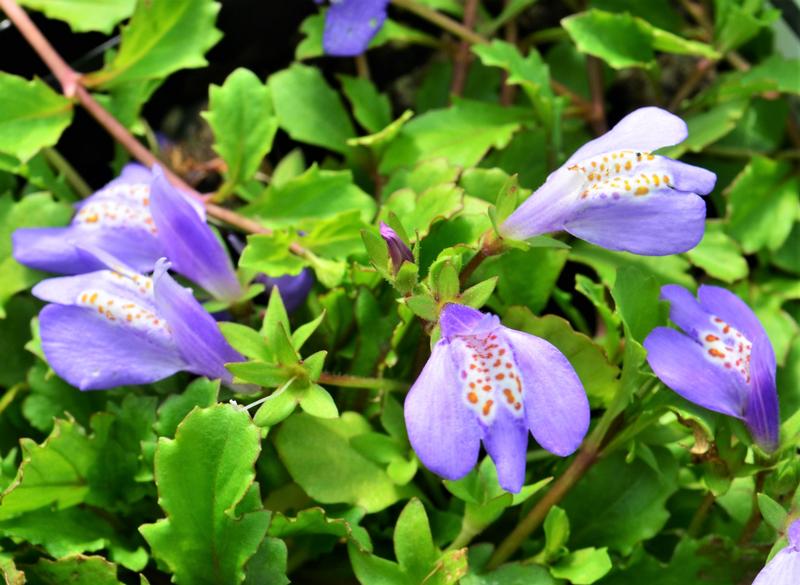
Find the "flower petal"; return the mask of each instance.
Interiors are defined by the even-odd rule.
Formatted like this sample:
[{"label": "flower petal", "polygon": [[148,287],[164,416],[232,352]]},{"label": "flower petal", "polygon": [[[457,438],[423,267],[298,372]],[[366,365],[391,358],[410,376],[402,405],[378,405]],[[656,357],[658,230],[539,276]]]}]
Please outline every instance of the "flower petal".
[{"label": "flower petal", "polygon": [[489,426],[485,428],[483,440],[487,452],[494,462],[497,469],[499,483],[504,490],[514,493],[518,493],[524,484],[526,464],[526,456],[528,441],[528,429],[521,418],[514,418],[506,408],[499,408],[496,419]]},{"label": "flower petal", "polygon": [[428,361],[406,397],[404,408],[404,414],[410,442],[422,463],[430,470],[447,479],[456,480],[467,474],[476,464],[480,447],[480,428],[476,419],[463,402],[458,375],[458,368],[454,360],[462,357],[454,347],[445,340],[440,340],[435,346]]},{"label": "flower petal", "polygon": [[42,349],[49,364],[58,375],[81,390],[105,389],[128,384],[145,384],[155,382],[183,369],[186,365],[169,337],[148,335],[144,332],[108,320],[96,312],[85,307],[49,305],[40,312],[39,319]]},{"label": "flower petal", "polygon": [[232,376],[224,367],[225,363],[243,361],[244,358],[227,343],[213,317],[195,299],[190,290],[179,285],[167,272],[169,265],[163,260],[159,260],[153,275],[155,299],[155,303],[159,313],[166,319],[179,350],[188,365],[186,369],[195,373],[212,378],[219,378],[227,382],[232,381]]},{"label": "flower petal", "polygon": [[668,111],[655,107],[645,107],[636,110],[627,115],[608,132],[596,139],[589,142],[579,149],[567,160],[566,167],[582,160],[606,153],[619,150],[652,151],[662,147],[669,146],[682,142],[688,136],[688,130],[684,121]]},{"label": "flower petal", "polygon": [[290,313],[298,309],[305,301],[315,281],[313,271],[305,267],[298,275],[285,275],[277,277],[273,277],[263,274],[256,276],[254,280],[265,285],[267,294],[273,287],[277,287],[280,293],[286,309]]},{"label": "flower petal", "polygon": [[778,398],[776,384],[776,369],[774,353],[769,339],[764,335],[753,340],[750,365],[751,386],[744,414],[745,421],[752,434],[755,441],[767,451],[774,451],[778,445],[780,421]]},{"label": "flower petal", "polygon": [[704,355],[702,346],[685,335],[675,330],[664,327],[657,327],[648,335],[643,344],[648,353],[647,359],[651,367],[660,380],[671,389],[688,400],[710,410],[743,419],[748,392],[743,379],[736,371],[726,370],[710,362]]},{"label": "flower petal", "polygon": [[574,452],[580,445],[589,427],[590,412],[588,400],[580,380],[567,358],[555,347],[546,341],[532,335],[503,327],[502,334],[511,346],[523,380],[525,418],[531,433],[541,446],[554,454],[565,456]]},{"label": "flower petal", "polygon": [[522,240],[563,229],[564,221],[579,203],[579,194],[585,183],[585,178],[580,174],[570,171],[564,166],[549,176],[546,182],[523,202],[501,225],[500,230],[503,235],[510,238]]},{"label": "flower petal", "polygon": [[794,548],[795,550],[800,551],[800,519],[795,519],[789,527],[787,534],[790,546]]},{"label": "flower petal", "polygon": [[752,585],[796,585],[800,574],[800,552],[787,547],[777,553],[762,570],[757,576]]},{"label": "flower petal", "polygon": [[710,328],[712,315],[702,308],[695,297],[684,287],[677,285],[664,285],[661,290],[660,299],[670,303],[670,319],[692,338],[699,340],[701,334]]},{"label": "flower petal", "polygon": [[155,167],[153,171],[154,177],[151,188],[151,211],[158,232],[158,236],[175,270],[201,285],[216,298],[222,300],[234,300],[241,296],[241,288],[238,282],[228,254],[211,229],[198,215],[193,207],[180,192],[169,183],[160,168]]},{"label": "flower petal", "polygon": [[698,298],[701,307],[706,311],[721,318],[748,337],[752,341],[767,334],[761,323],[749,306],[736,295],[724,288],[706,285],[701,285],[698,290]]},{"label": "flower petal", "polygon": [[607,249],[626,251],[638,254],[659,256],[685,252],[696,246],[703,237],[706,212],[705,202],[695,194],[673,192],[669,193],[655,192],[643,198],[625,197],[618,199],[594,199],[564,223],[564,229],[575,236]]},{"label": "flower petal", "polygon": [[494,329],[499,326],[499,319],[494,315],[483,313],[473,308],[463,305],[452,303],[446,304],[440,315],[439,323],[441,328],[442,336],[446,338],[463,335],[474,335],[486,332]]},{"label": "flower petal", "polygon": [[323,47],[326,54],[334,56],[356,56],[364,52],[372,39],[382,26],[387,16],[387,7],[389,0],[340,0],[331,4],[326,14],[323,35]]}]

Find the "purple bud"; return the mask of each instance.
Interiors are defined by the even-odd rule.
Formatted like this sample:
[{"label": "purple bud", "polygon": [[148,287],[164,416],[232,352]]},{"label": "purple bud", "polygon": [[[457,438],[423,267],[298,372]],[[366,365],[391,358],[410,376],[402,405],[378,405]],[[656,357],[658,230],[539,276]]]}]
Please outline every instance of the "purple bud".
[{"label": "purple bud", "polygon": [[395,231],[385,223],[381,221],[380,226],[380,233],[382,237],[387,243],[389,254],[391,258],[395,275],[399,270],[403,262],[406,261],[413,263],[414,259],[412,252]]}]

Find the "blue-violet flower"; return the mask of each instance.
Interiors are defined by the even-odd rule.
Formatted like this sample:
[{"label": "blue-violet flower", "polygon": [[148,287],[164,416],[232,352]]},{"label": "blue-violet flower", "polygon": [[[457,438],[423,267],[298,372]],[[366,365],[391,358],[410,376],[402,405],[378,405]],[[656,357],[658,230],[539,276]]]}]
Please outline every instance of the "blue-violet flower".
[{"label": "blue-violet flower", "polygon": [[[373,37],[377,34],[386,19],[389,0],[331,0],[325,18],[325,23],[323,33],[323,48],[326,55],[345,57],[357,56],[365,51]],[[315,0],[320,4],[321,0]]]},{"label": "blue-violet flower", "polygon": [[777,448],[779,429],[779,408],[776,387],[776,362],[773,348],[765,330],[751,309],[735,295],[723,288],[712,286],[700,286],[697,300],[689,291],[679,285],[667,285],[662,288],[661,298],[671,303],[670,318],[685,334],[666,327],[659,327],[653,330],[644,341],[650,366],[661,381],[684,398],[705,408],[744,420],[756,442],[768,452]]},{"label": "blue-violet flower", "polygon": [[97,252],[97,259],[108,264],[109,268],[79,275],[47,279],[36,285],[32,291],[35,296],[50,303],[39,314],[41,346],[48,363],[58,375],[81,390],[105,389],[122,385],[152,383],[182,370],[229,382],[233,381],[223,364],[244,360],[225,340],[212,316],[202,308],[190,290],[181,286],[167,273],[170,264],[164,259],[157,261],[152,278],[140,274],[117,262],[109,261],[104,253]]},{"label": "blue-violet flower", "polygon": [[800,580],[800,519],[796,519],[790,526],[788,530],[788,546],[779,551],[767,564],[757,576],[752,585],[796,585]]},{"label": "blue-violet flower", "polygon": [[94,255],[82,252],[86,248],[102,250],[138,272],[150,271],[157,260],[165,256],[170,258],[176,271],[199,284],[216,298],[231,301],[241,297],[241,289],[227,252],[206,223],[203,206],[184,195],[170,184],[159,167],[149,170],[139,164],[128,164],[118,178],[80,204],[71,225],[67,227],[17,229],[13,235],[13,254],[17,261],[32,268],[63,274],[79,274],[102,269],[104,265]]},{"label": "blue-violet flower", "polygon": [[524,482],[529,430],[542,447],[560,456],[569,455],[577,449],[587,432],[590,415],[588,401],[580,380],[566,357],[555,347],[543,339],[502,326],[498,317],[461,305],[447,304],[440,317],[441,338],[434,347],[430,358],[407,396],[404,409],[409,438],[412,446],[424,465],[444,478],[454,480],[465,476],[477,463],[481,440],[496,466],[500,485],[509,492],[519,492]]},{"label": "blue-violet flower", "polygon": [[650,153],[655,149],[679,143],[687,137],[687,126],[679,117],[657,107],[645,107],[632,112],[605,134],[580,148],[502,224],[500,230],[503,236],[522,240],[562,229],[579,238],[611,250],[620,250],[647,255],[665,255],[684,252],[694,247],[703,238],[706,204],[698,195],[710,194],[716,182],[716,175],[710,171]]}]

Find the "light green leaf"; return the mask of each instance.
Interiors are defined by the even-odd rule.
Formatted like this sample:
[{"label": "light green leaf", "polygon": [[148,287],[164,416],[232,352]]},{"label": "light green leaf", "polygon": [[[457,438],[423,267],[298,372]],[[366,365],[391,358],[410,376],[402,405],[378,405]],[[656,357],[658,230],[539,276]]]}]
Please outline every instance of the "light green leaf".
[{"label": "light green leaf", "polygon": [[678,158],[687,152],[700,152],[707,146],[719,140],[729,134],[736,126],[743,116],[747,108],[747,101],[739,99],[723,103],[705,112],[687,117],[686,121],[688,128],[688,137],[680,144],[661,150],[661,154],[673,158]]},{"label": "light green leaf", "polygon": [[252,178],[265,155],[270,151],[277,128],[277,120],[273,111],[269,88],[260,82],[256,75],[247,69],[239,68],[229,75],[222,86],[211,85],[209,110],[204,116],[212,128],[215,138],[215,150],[226,163],[225,182],[219,191],[223,194],[230,192],[237,186]]},{"label": "light green leaf", "polygon": [[330,394],[322,387],[316,384],[311,384],[311,386],[304,391],[299,401],[300,406],[306,413],[319,418],[336,418],[339,414],[336,404]]},{"label": "light green leaf", "polygon": [[91,86],[110,87],[129,82],[139,82],[163,78],[180,69],[202,67],[207,64],[204,54],[221,39],[222,35],[214,26],[221,5],[213,0],[151,0],[139,2],[129,23],[123,27],[120,47],[111,61],[101,70],[86,77],[86,83]]},{"label": "light green leaf", "polygon": [[326,420],[300,413],[288,418],[275,433],[275,445],[282,460],[294,480],[313,498],[322,503],[347,503],[361,506],[369,512],[376,512],[389,506],[402,497],[397,487],[382,469],[352,448],[347,440],[350,433],[357,432],[359,424],[352,419],[359,417],[353,413],[345,413],[341,418]]},{"label": "light green leaf", "polygon": [[343,91],[352,105],[355,118],[363,127],[371,133],[376,133],[383,129],[391,123],[391,104],[386,94],[380,94],[375,86],[368,79],[343,75],[339,77],[342,84]]},{"label": "light green leaf", "polygon": [[606,548],[596,548],[592,547],[578,550],[571,553],[559,561],[550,568],[551,573],[554,577],[567,580],[574,585],[589,585],[601,579],[612,569],[612,564]]},{"label": "light green leaf", "polygon": [[26,574],[34,585],[38,583],[45,584],[94,585],[121,585],[117,578],[117,569],[115,565],[109,562],[103,557],[78,555],[54,561],[47,559],[41,559],[34,565],[25,568]]},{"label": "light green leaf", "polygon": [[29,80],[0,71],[0,93],[3,97],[3,106],[0,110],[0,152],[13,156],[24,162],[31,158],[43,147],[56,145],[63,131],[71,124],[73,113],[73,105],[71,101],[60,95],[39,79]]},{"label": "light green leaf", "polygon": [[280,126],[295,140],[323,147],[336,152],[345,153],[349,150],[346,141],[355,136],[355,130],[338,94],[329,86],[318,69],[299,64],[295,64],[271,76],[268,81],[272,94],[273,102]]},{"label": "light green leaf", "polygon": [[438,556],[432,537],[427,515],[423,505],[417,498],[412,498],[401,512],[397,520],[393,537],[395,554],[401,568],[416,582],[422,583],[431,571]]},{"label": "light green leaf", "polygon": [[220,404],[209,408],[193,410],[179,426],[174,439],[160,439],[155,459],[156,481],[159,492],[159,503],[168,517],[140,527],[140,531],[150,545],[152,550],[172,571],[174,582],[187,585],[241,583],[245,577],[244,565],[256,552],[266,532],[270,513],[249,506],[245,514],[237,509],[250,491],[258,498],[258,486],[252,483],[255,477],[254,464],[260,450],[260,432],[245,411],[229,405]]},{"label": "light green leaf", "polygon": [[133,13],[136,0],[19,0],[19,4],[28,8],[42,12],[50,18],[66,21],[74,32],[97,31],[108,34],[112,33],[116,24],[128,17]]},{"label": "light green leaf", "polygon": [[701,268],[708,274],[713,277],[728,283],[732,283],[747,276],[749,271],[748,265],[742,254],[741,249],[734,240],[723,231],[724,227],[720,222],[708,221],[706,225],[705,233],[701,242],[693,249],[685,254],[693,264]]}]

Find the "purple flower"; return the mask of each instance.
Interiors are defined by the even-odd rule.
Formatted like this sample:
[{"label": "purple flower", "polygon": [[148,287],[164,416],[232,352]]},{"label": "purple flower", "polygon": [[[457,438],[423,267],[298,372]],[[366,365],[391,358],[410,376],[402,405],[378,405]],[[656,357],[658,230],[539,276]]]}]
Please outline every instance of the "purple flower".
[{"label": "purple flower", "polygon": [[139,274],[120,264],[109,260],[105,254],[97,252],[97,261],[109,263],[110,268],[79,275],[48,279],[37,284],[32,291],[35,296],[51,303],[42,310],[39,317],[42,349],[51,367],[63,379],[82,390],[106,389],[122,385],[151,383],[183,370],[229,382],[233,379],[224,367],[225,363],[239,361],[243,359],[225,340],[213,318],[204,310],[189,290],[177,284],[167,272],[170,264],[163,259],[157,262],[152,278]]},{"label": "purple flower", "polygon": [[501,234],[516,239],[525,239],[551,232],[564,230],[577,237],[611,250],[622,250],[644,255],[665,255],[684,252],[694,247],[702,239],[706,209],[704,201],[699,197],[713,191],[717,176],[712,172],[651,153],[655,149],[679,143],[687,137],[687,125],[675,115],[656,107],[645,107],[632,112],[607,133],[580,148],[501,225]]},{"label": "purple flower", "polygon": [[272,277],[262,273],[256,276],[253,280],[264,284],[267,294],[274,287],[278,288],[286,310],[290,313],[298,309],[305,301],[314,283],[314,274],[310,269],[304,268],[298,275],[285,275],[277,277]]},{"label": "purple flower", "polygon": [[788,530],[788,536],[789,544],[775,555],[759,573],[752,585],[796,585],[800,579],[800,519],[796,519],[790,526]]},{"label": "purple flower", "polygon": [[569,455],[578,448],[588,428],[590,415],[588,401],[578,376],[565,356],[551,344],[540,338],[502,326],[498,317],[461,305],[450,304],[445,306],[440,318],[441,338],[436,344],[426,365],[411,389],[405,401],[405,419],[411,444],[424,465],[444,478],[454,480],[465,476],[476,465],[481,441],[496,465],[500,486],[509,491],[518,493],[524,481],[529,430],[542,447],[560,456]]},{"label": "purple flower", "polygon": [[380,224],[380,235],[385,240],[392,263],[394,273],[397,274],[403,262],[407,261],[413,263],[414,259],[413,255],[410,249],[395,231],[382,221]]},{"label": "purple flower", "polygon": [[325,17],[325,24],[323,34],[323,48],[325,53],[332,56],[349,57],[356,56],[364,52],[373,38],[381,28],[387,16],[387,7],[390,0],[331,0],[330,5]]},{"label": "purple flower", "polygon": [[744,420],[755,440],[764,449],[771,451],[778,447],[779,411],[776,387],[776,363],[773,348],[763,327],[750,308],[734,294],[720,287],[700,286],[697,300],[689,291],[677,285],[667,285],[662,288],[661,298],[671,303],[670,318],[685,334],[666,327],[659,327],[653,330],[644,341],[648,361],[655,374],[670,388],[685,398],[705,408]]},{"label": "purple flower", "polygon": [[128,164],[117,179],[81,203],[71,225],[58,228],[25,228],[16,230],[13,235],[14,257],[19,262],[33,268],[61,274],[79,274],[103,269],[104,265],[93,255],[81,252],[85,248],[102,250],[138,272],[149,271],[160,257],[168,256],[172,261],[176,271],[196,282],[218,299],[234,300],[241,295],[241,290],[227,253],[206,222],[203,207],[182,194],[168,182],[160,168],[155,167],[152,172],[139,164]]}]

